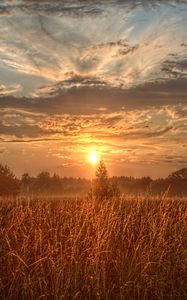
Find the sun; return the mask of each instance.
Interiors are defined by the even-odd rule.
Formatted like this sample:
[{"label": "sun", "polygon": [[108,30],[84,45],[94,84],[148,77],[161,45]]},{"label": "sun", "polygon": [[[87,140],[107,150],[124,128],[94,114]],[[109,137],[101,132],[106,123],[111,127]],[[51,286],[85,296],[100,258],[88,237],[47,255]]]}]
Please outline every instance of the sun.
[{"label": "sun", "polygon": [[90,151],[89,157],[89,161],[93,164],[95,165],[98,161],[99,160],[99,156],[97,152],[96,151],[92,151],[91,153]]}]

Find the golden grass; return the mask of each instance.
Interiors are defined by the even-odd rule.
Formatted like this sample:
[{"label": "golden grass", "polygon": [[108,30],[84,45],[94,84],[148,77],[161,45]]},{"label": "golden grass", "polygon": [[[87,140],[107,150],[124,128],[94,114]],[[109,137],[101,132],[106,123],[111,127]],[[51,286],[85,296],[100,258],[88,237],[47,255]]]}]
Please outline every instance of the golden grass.
[{"label": "golden grass", "polygon": [[19,200],[0,200],[0,299],[24,300],[37,299],[122,299],[126,300],[131,299],[163,300],[168,299],[186,299],[187,295],[186,268],[187,259],[187,231],[186,220],[187,204],[186,200],[169,199],[165,200],[140,198],[124,199],[112,202],[96,203],[90,200]]}]

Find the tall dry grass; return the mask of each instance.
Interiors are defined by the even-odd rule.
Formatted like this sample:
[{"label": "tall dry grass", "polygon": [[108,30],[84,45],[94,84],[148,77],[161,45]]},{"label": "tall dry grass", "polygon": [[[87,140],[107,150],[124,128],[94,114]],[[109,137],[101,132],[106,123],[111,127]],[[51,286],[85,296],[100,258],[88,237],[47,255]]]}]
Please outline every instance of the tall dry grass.
[{"label": "tall dry grass", "polygon": [[146,299],[150,300],[163,299],[185,300],[187,295],[186,269],[187,247],[187,232],[186,219],[187,205],[186,200],[157,199],[140,198],[101,203],[83,200],[65,201],[55,200],[1,200],[0,205],[0,299],[22,300],[41,299],[126,299]]}]

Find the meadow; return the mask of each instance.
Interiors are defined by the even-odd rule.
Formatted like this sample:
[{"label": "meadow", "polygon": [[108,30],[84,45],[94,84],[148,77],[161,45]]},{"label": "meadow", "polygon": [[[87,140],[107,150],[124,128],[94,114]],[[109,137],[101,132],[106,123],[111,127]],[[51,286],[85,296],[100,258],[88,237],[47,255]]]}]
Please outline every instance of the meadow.
[{"label": "meadow", "polygon": [[100,202],[86,199],[19,199],[0,199],[0,299],[12,300],[49,299],[120,299],[169,300],[187,299],[186,267],[187,263],[187,228],[186,224],[187,208],[187,203],[185,199],[175,199],[164,197],[152,197],[147,195],[141,196],[123,197],[117,200]]}]

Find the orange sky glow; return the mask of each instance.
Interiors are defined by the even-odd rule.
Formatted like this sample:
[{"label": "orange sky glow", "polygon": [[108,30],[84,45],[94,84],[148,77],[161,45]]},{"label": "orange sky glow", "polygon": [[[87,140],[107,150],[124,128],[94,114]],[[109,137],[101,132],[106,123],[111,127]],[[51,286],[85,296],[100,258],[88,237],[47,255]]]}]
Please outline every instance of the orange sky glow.
[{"label": "orange sky glow", "polygon": [[164,176],[187,165],[186,137],[187,133],[187,1],[160,1],[81,1],[77,0],[67,1],[16,1],[3,1],[0,8],[0,162],[11,167],[19,177],[24,171],[34,175],[44,170],[64,176],[83,177],[92,177],[97,163],[100,159],[104,160],[110,175],[141,176],[149,175],[154,178]]}]

